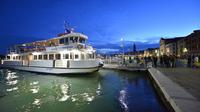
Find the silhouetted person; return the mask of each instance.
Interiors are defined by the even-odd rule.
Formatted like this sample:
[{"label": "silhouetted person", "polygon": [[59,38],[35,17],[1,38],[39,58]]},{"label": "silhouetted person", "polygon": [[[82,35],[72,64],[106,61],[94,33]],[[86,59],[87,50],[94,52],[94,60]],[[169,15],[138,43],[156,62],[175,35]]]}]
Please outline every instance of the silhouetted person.
[{"label": "silhouetted person", "polygon": [[160,56],[160,66],[163,67],[163,56]]},{"label": "silhouetted person", "polygon": [[129,59],[129,63],[132,63],[132,60],[130,56]]},{"label": "silhouetted person", "polygon": [[191,64],[191,66],[192,68],[195,61],[195,57],[196,56],[192,55]]},{"label": "silhouetted person", "polygon": [[169,67],[169,58],[166,54],[165,56],[164,54],[163,59],[165,67]]},{"label": "silhouetted person", "polygon": [[171,55],[170,58],[171,66],[172,68],[175,67],[176,59],[175,55]]},{"label": "silhouetted person", "polygon": [[189,55],[187,59],[187,66],[190,67],[191,67],[191,56]]},{"label": "silhouetted person", "polygon": [[155,55],[153,58],[153,62],[155,69],[157,66],[157,57]]},{"label": "silhouetted person", "polygon": [[147,68],[147,65],[148,61],[146,55],[144,58],[145,65]]}]

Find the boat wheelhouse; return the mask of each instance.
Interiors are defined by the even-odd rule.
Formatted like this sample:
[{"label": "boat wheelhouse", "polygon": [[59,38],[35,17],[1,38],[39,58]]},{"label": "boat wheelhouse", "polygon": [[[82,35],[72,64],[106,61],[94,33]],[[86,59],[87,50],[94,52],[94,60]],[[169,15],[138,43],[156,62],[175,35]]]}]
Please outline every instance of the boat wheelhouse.
[{"label": "boat wheelhouse", "polygon": [[64,33],[58,35],[58,37],[47,40],[33,42],[31,43],[27,43],[23,44],[15,45],[8,50],[8,53],[5,60],[3,60],[3,65],[2,63],[1,67],[5,67],[35,72],[48,73],[58,74],[77,73],[88,73],[96,71],[98,71],[100,62],[96,57],[96,50],[91,46],[86,44],[86,42],[88,38],[87,36],[81,33],[74,32],[70,30],[68,30]]}]

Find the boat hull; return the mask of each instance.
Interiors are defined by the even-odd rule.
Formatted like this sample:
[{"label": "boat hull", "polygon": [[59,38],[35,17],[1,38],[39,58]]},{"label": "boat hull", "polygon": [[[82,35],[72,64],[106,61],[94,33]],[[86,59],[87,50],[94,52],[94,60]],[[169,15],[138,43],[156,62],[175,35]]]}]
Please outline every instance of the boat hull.
[{"label": "boat hull", "polygon": [[45,67],[40,67],[24,66],[18,66],[4,65],[0,65],[1,68],[7,68],[19,70],[34,72],[42,73],[53,74],[80,74],[91,73],[99,70],[99,66],[95,67],[87,68],[61,68]]}]

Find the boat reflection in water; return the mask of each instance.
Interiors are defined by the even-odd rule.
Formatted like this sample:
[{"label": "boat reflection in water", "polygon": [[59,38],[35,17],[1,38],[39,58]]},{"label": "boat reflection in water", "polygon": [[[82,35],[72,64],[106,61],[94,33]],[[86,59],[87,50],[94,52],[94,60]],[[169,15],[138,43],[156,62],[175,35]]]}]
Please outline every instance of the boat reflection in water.
[{"label": "boat reflection in water", "polygon": [[146,73],[140,72],[133,73],[131,72],[122,72],[110,70],[101,70],[95,73],[86,75],[59,76],[33,73],[14,70],[1,69],[0,76],[1,74],[0,93],[0,107],[2,112],[14,112],[18,111],[29,112],[134,112],[132,111],[141,112],[163,112],[167,111],[156,95],[154,90],[148,78]]}]

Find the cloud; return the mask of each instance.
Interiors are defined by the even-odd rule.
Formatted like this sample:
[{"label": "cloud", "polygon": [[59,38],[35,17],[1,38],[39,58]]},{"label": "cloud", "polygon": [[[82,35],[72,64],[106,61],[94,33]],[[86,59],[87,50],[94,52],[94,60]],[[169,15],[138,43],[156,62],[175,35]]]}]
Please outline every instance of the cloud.
[{"label": "cloud", "polygon": [[103,54],[110,53],[114,53],[119,52],[119,49],[115,49],[107,48],[101,48],[96,50],[98,51],[96,52]]},{"label": "cloud", "polygon": [[[93,42],[92,45],[95,49],[96,48],[99,53],[117,53],[122,51],[122,48],[120,46],[121,42],[119,40],[118,42],[114,42],[110,43],[112,42],[104,43],[97,43]],[[145,41],[124,41],[124,48],[125,52],[132,51],[133,49],[133,43],[137,44],[136,45],[136,49],[139,50],[143,50],[148,48],[152,48],[159,47],[159,45],[158,41],[149,41],[151,42],[147,41],[149,42]]]}]

